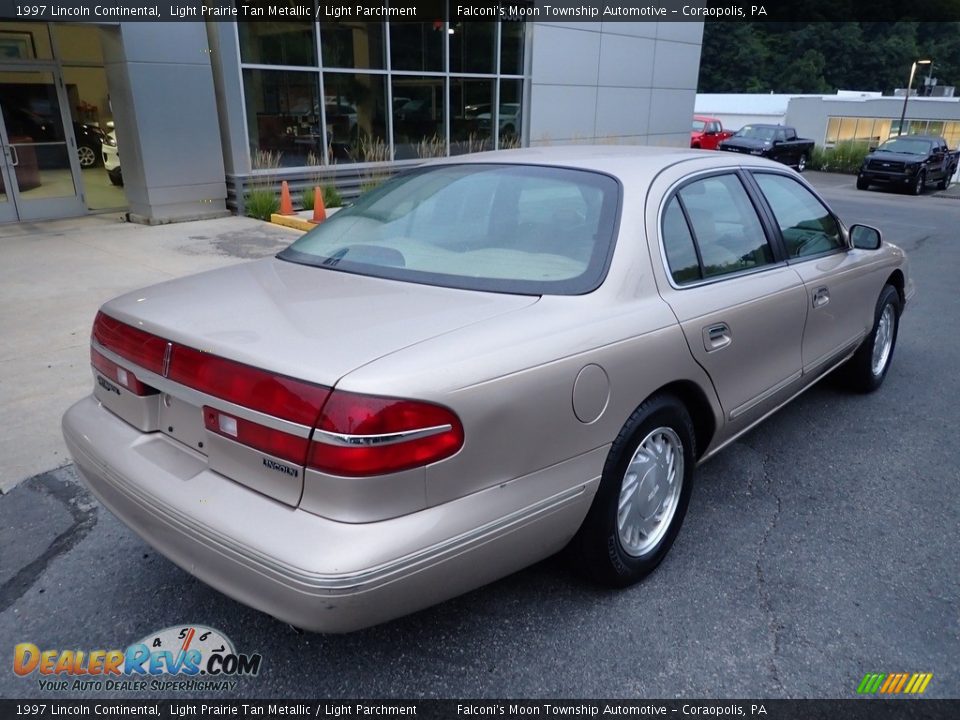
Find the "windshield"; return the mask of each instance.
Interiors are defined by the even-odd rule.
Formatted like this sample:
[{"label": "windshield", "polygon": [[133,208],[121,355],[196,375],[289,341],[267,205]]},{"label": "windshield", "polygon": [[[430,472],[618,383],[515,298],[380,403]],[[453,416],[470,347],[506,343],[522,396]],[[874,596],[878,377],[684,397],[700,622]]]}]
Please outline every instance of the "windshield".
[{"label": "windshield", "polygon": [[777,128],[747,125],[740,129],[735,136],[753,139],[772,141],[775,137]]},{"label": "windshield", "polygon": [[452,287],[524,294],[581,294],[595,289],[602,279],[612,247],[620,194],[618,182],[608,176],[588,171],[524,165],[466,164],[422,168],[396,177],[376,189],[361,196],[353,206],[341,210],[278,255],[282,259],[339,271]]},{"label": "windshield", "polygon": [[694,119],[692,122],[692,130],[695,132],[702,132],[705,127],[705,122],[701,120]]},{"label": "windshield", "polygon": [[882,144],[877,150],[894,153],[922,155],[927,155],[931,148],[932,143],[927,140],[912,138],[898,137]]}]

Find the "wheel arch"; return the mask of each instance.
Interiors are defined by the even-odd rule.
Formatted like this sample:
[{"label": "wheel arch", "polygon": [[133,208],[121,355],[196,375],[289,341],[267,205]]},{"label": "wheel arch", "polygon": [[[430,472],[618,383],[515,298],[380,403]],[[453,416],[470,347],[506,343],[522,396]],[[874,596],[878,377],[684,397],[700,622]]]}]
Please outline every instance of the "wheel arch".
[{"label": "wheel arch", "polygon": [[905,302],[905,279],[901,269],[895,269],[887,279],[885,284],[892,285],[897,290],[902,306]]},{"label": "wheel arch", "polygon": [[694,451],[695,457],[699,459],[710,445],[717,429],[717,425],[713,407],[709,401],[705,392],[698,384],[689,380],[680,380],[671,382],[659,388],[642,400],[644,402],[659,394],[672,395],[683,403],[690,415],[695,434],[695,446]]}]

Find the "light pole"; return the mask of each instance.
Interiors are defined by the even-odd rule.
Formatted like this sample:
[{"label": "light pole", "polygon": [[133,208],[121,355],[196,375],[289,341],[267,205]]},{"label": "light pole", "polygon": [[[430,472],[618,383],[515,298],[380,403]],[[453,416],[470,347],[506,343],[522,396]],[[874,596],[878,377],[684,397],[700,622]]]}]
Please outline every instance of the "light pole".
[{"label": "light pole", "polygon": [[905,95],[898,132],[898,136],[903,134],[903,127],[904,125],[908,99],[912,90],[912,85],[916,69],[918,65],[923,65],[932,64],[932,60],[926,59],[928,60],[918,60],[912,63],[908,84]]}]

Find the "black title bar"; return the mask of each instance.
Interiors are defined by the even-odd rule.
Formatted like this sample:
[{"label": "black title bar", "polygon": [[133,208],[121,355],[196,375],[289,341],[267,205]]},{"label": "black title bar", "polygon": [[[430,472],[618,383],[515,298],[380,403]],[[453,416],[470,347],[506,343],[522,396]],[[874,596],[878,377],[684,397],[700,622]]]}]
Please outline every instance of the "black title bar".
[{"label": "black title bar", "polygon": [[441,0],[276,0],[272,2],[261,0],[44,0],[0,0],[0,19],[9,20],[58,22],[195,21],[375,21],[380,20],[420,22],[447,20],[459,22],[528,20],[549,22],[724,21],[836,22],[851,21],[914,21],[941,22],[960,21],[960,0],[751,0],[747,2],[717,0],[628,0],[519,0],[512,2]]}]

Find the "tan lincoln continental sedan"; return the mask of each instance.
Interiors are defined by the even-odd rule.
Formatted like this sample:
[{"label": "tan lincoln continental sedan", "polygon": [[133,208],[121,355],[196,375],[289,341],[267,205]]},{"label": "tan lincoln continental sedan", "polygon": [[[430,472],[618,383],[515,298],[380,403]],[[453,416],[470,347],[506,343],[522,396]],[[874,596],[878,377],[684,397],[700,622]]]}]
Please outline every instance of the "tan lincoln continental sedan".
[{"label": "tan lincoln continental sedan", "polygon": [[113,299],[97,314],[92,335],[93,394],[66,411],[62,429],[77,467],[103,504],[171,561],[228,595],[296,626],[322,632],[345,632],[389,620],[470,590],[567,548],[572,558],[600,582],[626,587],[655,569],[674,542],[690,501],[695,467],[836,368],[857,390],[876,390],[889,370],[902,310],[914,291],[904,253],[869,226],[845,227],[800,176],[783,165],[752,157],[665,148],[579,147],[519,150],[452,158],[407,172],[368,193],[274,257],[163,283]]}]

